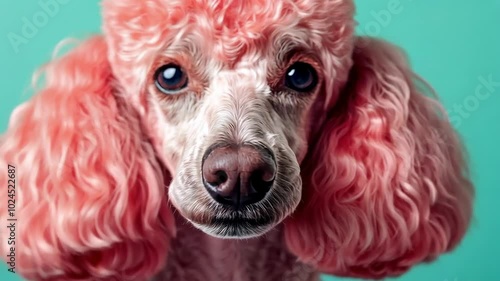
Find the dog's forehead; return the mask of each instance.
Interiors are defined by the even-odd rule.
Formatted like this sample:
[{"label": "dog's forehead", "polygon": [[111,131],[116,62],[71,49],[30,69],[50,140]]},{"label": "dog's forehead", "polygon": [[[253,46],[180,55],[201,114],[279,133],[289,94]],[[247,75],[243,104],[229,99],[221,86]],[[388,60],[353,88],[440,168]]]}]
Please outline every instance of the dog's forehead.
[{"label": "dog's forehead", "polygon": [[104,0],[104,27],[111,50],[111,60],[114,65],[115,71],[124,72],[122,75],[126,76],[126,69],[150,62],[153,58],[170,46],[190,38],[190,44],[200,49],[205,53],[231,64],[236,62],[249,51],[267,51],[267,49],[280,48],[284,38],[323,50],[334,49],[348,36],[353,23],[354,10],[352,0],[184,0]]},{"label": "dog's forehead", "polygon": [[189,19],[179,30],[171,29],[171,35],[182,31],[187,36],[172,43],[184,44],[183,43],[191,44],[196,48],[200,49],[203,53],[224,63],[233,64],[240,60],[247,52],[262,53],[273,51],[269,49],[282,46],[277,39],[284,42],[284,37],[295,36],[296,41],[306,41],[307,26],[300,24],[301,20],[298,16],[298,8],[290,1],[215,1],[198,1],[204,3],[198,6],[187,6],[186,14]]},{"label": "dog's forehead", "polygon": [[267,52],[271,48],[282,48],[282,42],[286,42],[291,44],[299,42],[304,45],[312,45],[323,46],[325,39],[335,32],[335,15],[347,12],[341,1],[311,0],[307,1],[291,0],[254,0],[250,1],[232,0],[223,1],[219,0],[165,1],[165,8],[170,15],[180,13],[184,16],[174,16],[170,26],[170,31],[165,35],[175,36],[175,34],[190,34],[197,45],[205,52],[227,63],[233,63],[240,59],[247,51]]}]

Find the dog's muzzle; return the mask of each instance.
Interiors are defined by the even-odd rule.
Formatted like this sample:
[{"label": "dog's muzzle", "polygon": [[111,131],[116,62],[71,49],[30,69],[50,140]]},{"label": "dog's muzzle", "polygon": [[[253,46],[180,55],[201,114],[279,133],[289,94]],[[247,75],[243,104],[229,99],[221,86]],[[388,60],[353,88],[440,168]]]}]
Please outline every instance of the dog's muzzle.
[{"label": "dog's muzzle", "polygon": [[271,150],[248,145],[240,146],[229,146],[213,145],[207,149],[203,157],[202,166],[203,183],[206,189],[213,199],[219,203],[225,205],[238,209],[244,206],[256,203],[264,199],[274,183],[277,168],[275,158]]}]

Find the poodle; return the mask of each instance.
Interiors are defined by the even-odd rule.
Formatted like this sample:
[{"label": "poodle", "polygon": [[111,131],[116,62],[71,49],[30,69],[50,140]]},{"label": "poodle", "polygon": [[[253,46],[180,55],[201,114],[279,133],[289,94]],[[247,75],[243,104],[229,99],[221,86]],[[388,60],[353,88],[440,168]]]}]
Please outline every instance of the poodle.
[{"label": "poodle", "polygon": [[0,208],[0,221],[16,220],[14,245],[2,231],[0,253],[27,280],[62,281],[118,280],[123,281],[215,280],[304,281],[319,280],[321,274],[377,279],[402,275],[417,264],[429,262],[454,249],[466,234],[471,219],[474,194],[463,146],[430,86],[413,73],[402,51],[383,40],[355,35],[354,6],[353,0],[103,0],[103,35],[95,35],[44,67],[44,85],[30,100],[13,110],[7,131],[1,136],[0,163],[1,200],[16,208]]}]

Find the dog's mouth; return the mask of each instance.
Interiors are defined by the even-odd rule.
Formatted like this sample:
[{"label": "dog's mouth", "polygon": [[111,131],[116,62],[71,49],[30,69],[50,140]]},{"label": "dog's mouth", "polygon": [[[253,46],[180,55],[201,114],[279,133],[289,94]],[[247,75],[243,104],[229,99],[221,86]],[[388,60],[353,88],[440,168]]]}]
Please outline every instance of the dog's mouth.
[{"label": "dog's mouth", "polygon": [[216,215],[209,220],[203,223],[190,220],[194,225],[206,233],[213,236],[223,238],[247,238],[259,236],[263,234],[274,227],[275,219],[269,216],[261,216],[254,218],[250,218],[240,211],[234,211],[229,214],[220,215]]},{"label": "dog's mouth", "polygon": [[258,227],[268,225],[272,223],[272,219],[268,217],[264,217],[252,219],[240,217],[241,216],[237,216],[232,218],[218,217],[214,217],[211,222],[211,225],[217,225],[226,226],[230,225],[239,226]]}]

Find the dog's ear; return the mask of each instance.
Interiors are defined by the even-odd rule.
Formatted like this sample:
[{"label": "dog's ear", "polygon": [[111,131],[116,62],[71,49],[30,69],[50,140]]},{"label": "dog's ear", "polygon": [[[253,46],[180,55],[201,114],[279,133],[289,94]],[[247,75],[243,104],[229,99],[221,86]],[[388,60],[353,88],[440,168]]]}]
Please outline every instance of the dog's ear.
[{"label": "dog's ear", "polygon": [[430,88],[411,71],[403,54],[395,47],[377,39],[357,38],[349,80],[335,107],[330,110],[328,118],[316,143],[312,144],[308,156],[302,165],[303,175],[303,201],[297,210],[286,223],[286,240],[290,250],[303,261],[326,273],[344,276],[367,278],[380,278],[399,275],[407,271],[414,264],[431,261],[443,253],[451,250],[460,242],[470,222],[473,197],[473,187],[469,179],[462,146],[457,135],[448,122],[446,115],[435,98],[424,95],[426,88]]},{"label": "dog's ear", "polygon": [[9,232],[2,230],[0,253],[8,261],[15,253],[15,270],[31,280],[146,280],[164,266],[170,239],[174,234],[174,218],[167,204],[165,187],[170,180],[156,157],[138,115],[120,96],[114,85],[114,80],[107,58],[107,47],[102,37],[95,37],[86,41],[70,53],[51,63],[45,68],[46,80],[44,88],[13,114],[8,130],[2,137],[0,145],[0,180],[2,188],[0,197],[3,203],[0,212],[1,220],[15,225]]}]

